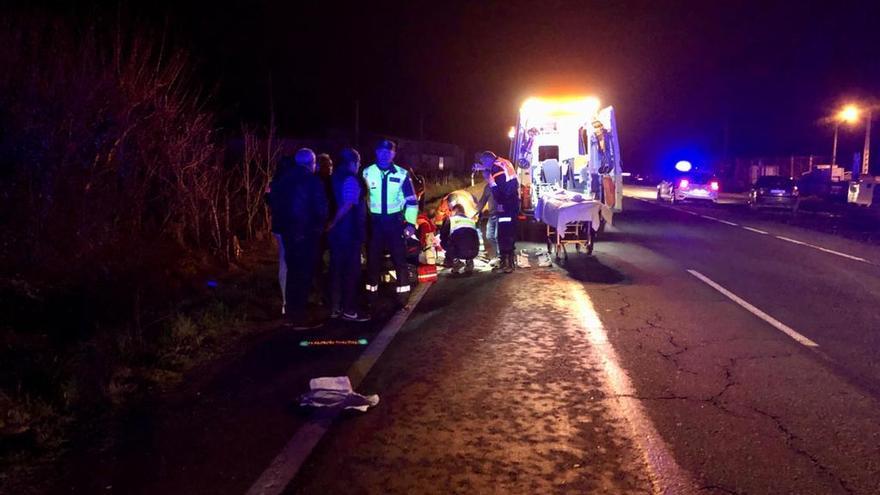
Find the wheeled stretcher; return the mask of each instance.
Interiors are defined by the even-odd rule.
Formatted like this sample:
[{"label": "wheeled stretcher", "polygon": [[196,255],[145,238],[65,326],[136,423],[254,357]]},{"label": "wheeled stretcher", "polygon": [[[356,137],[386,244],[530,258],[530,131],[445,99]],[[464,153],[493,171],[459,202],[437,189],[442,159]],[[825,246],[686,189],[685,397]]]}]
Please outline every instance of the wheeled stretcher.
[{"label": "wheeled stretcher", "polygon": [[595,240],[595,231],[599,230],[602,223],[611,225],[613,213],[610,208],[598,201],[584,198],[583,195],[562,190],[558,190],[545,194],[539,198],[535,211],[535,218],[546,225],[546,239],[548,252],[554,252],[557,259],[563,256],[567,259],[568,254],[566,249],[566,245],[574,245],[577,252],[582,250],[587,254],[592,254]]}]

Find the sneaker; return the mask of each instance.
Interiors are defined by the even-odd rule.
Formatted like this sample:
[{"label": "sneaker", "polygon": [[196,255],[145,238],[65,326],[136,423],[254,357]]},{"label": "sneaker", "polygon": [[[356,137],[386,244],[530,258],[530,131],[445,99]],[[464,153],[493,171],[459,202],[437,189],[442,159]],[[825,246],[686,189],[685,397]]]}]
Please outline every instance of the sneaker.
[{"label": "sneaker", "polygon": [[318,328],[323,326],[324,322],[310,317],[304,317],[306,318],[293,319],[287,320],[284,325],[293,329],[294,330],[306,330]]},{"label": "sneaker", "polygon": [[336,309],[330,312],[329,318],[333,319],[337,319],[341,317],[343,314],[341,310]]},{"label": "sneaker", "polygon": [[347,312],[343,312],[341,318],[346,321],[357,322],[363,322],[370,321],[371,318],[369,314],[354,312],[351,313]]},{"label": "sneaker", "polygon": [[452,273],[455,274],[460,274],[464,268],[465,267],[465,263],[464,263],[460,260],[456,259],[453,263],[452,268]]}]

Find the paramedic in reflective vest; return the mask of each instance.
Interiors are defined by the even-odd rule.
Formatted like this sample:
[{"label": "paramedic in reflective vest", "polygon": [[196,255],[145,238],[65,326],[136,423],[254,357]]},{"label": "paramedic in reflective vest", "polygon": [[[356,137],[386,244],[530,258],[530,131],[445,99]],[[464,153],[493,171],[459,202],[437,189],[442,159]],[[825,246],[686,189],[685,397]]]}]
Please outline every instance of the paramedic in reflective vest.
[{"label": "paramedic in reflective vest", "polygon": [[476,223],[473,219],[466,216],[465,208],[460,204],[453,206],[453,214],[447,218],[441,229],[441,243],[446,253],[447,260],[451,261],[452,274],[471,274],[474,269],[474,258],[479,254],[479,236]]},{"label": "paramedic in reflective vest", "polygon": [[519,185],[516,171],[512,163],[490,151],[484,151],[480,156],[480,162],[482,170],[488,170],[488,181],[495,204],[498,217],[497,234],[497,239],[500,256],[500,265],[505,274],[514,272],[515,260],[514,256],[516,235],[516,223],[519,212]]},{"label": "paramedic in reflective vest", "polygon": [[412,182],[407,171],[393,162],[396,150],[395,142],[388,140],[381,140],[376,147],[376,163],[365,168],[362,174],[368,189],[368,203],[371,234],[368,246],[368,275],[366,289],[374,301],[377,294],[385,251],[389,251],[397,276],[397,292],[399,302],[405,302],[410,292],[409,273],[406,258],[406,245],[405,236],[414,236],[418,213],[418,203]]}]

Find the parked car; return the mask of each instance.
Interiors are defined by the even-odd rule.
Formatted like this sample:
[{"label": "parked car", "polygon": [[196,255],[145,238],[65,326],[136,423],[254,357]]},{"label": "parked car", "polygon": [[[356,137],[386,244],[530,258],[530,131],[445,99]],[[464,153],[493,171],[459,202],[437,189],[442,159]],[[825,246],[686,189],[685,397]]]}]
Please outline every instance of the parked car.
[{"label": "parked car", "polygon": [[761,176],[756,181],[749,193],[749,205],[752,210],[756,210],[760,208],[778,208],[787,209],[793,212],[796,211],[799,205],[799,190],[796,182],[792,179],[787,177],[773,176]]},{"label": "parked car", "polygon": [[683,174],[671,179],[666,179],[660,182],[657,187],[657,200],[667,200],[673,203],[689,200],[696,200],[716,202],[718,198],[720,187],[720,182],[713,174],[704,172]]}]

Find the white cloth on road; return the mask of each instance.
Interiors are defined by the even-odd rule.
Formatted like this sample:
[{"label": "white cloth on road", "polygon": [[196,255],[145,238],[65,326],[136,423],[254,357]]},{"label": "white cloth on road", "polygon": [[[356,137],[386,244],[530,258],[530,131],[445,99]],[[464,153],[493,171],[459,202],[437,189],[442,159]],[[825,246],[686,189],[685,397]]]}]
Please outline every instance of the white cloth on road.
[{"label": "white cloth on road", "polygon": [[608,225],[612,224],[613,213],[610,208],[598,201],[586,199],[580,194],[559,190],[541,196],[535,209],[535,219],[553,227],[558,231],[564,231],[566,224],[581,221],[591,221],[594,229],[598,228],[601,217],[605,220]]},{"label": "white cloth on road", "polygon": [[310,380],[310,391],[300,396],[300,406],[323,407],[339,407],[345,409],[355,409],[365,413],[369,407],[377,405],[379,401],[379,395],[364,396],[353,391],[350,380],[346,375],[339,377],[321,377]]}]

